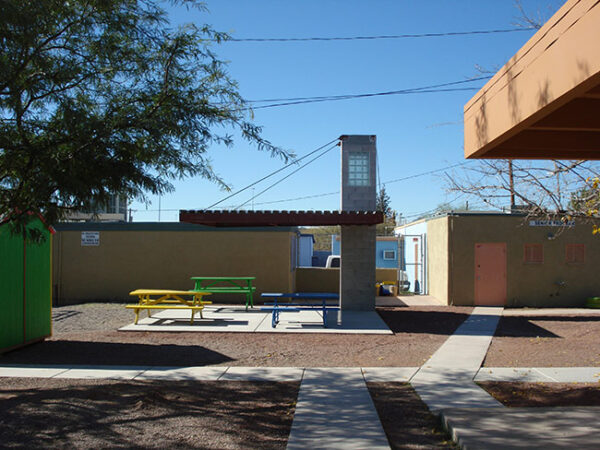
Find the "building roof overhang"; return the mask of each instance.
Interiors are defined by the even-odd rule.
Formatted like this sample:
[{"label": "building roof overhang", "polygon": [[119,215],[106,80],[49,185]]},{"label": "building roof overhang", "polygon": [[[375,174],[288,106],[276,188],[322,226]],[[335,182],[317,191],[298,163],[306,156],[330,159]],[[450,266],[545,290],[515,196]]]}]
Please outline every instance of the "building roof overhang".
[{"label": "building roof overhang", "polygon": [[375,225],[383,222],[383,213],[378,211],[259,211],[199,210],[181,210],[179,214],[179,221],[216,227],[298,226],[337,225]]},{"label": "building roof overhang", "polygon": [[596,0],[568,0],[556,13],[492,78],[464,107],[465,158],[575,159],[600,159],[600,44],[600,3]]}]

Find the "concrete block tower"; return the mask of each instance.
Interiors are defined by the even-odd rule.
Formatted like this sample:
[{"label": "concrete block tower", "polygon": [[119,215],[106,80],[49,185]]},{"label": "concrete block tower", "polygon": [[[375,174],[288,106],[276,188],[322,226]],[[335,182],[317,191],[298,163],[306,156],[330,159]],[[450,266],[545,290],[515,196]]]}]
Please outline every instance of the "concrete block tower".
[{"label": "concrete block tower", "polygon": [[[375,310],[375,294],[374,285],[376,278],[376,230],[374,225],[342,225],[341,230],[341,243],[340,298],[342,310]],[[372,135],[350,135],[341,137],[341,211],[376,211],[376,137]]]}]

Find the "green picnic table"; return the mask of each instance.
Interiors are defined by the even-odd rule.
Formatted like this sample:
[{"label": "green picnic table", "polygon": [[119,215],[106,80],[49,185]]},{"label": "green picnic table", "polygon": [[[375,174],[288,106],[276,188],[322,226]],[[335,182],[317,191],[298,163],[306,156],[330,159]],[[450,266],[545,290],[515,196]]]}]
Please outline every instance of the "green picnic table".
[{"label": "green picnic table", "polygon": [[241,293],[246,295],[246,311],[249,305],[253,308],[253,292],[257,289],[252,286],[252,282],[257,277],[217,277],[203,276],[201,277],[190,277],[195,282],[194,291],[201,291],[215,294],[222,293]]}]

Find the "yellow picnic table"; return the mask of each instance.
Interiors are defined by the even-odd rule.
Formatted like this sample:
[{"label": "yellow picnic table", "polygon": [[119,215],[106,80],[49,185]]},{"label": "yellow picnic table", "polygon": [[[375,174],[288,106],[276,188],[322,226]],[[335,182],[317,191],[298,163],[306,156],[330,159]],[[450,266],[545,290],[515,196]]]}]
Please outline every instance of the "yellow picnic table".
[{"label": "yellow picnic table", "polygon": [[151,310],[156,309],[176,309],[174,310],[184,309],[191,310],[190,324],[193,324],[194,315],[196,311],[200,311],[200,316],[202,319],[202,310],[205,304],[211,304],[211,301],[204,301],[202,297],[211,294],[207,292],[195,291],[167,290],[155,289],[137,289],[128,294],[138,297],[138,304],[132,305],[126,305],[126,308],[135,310],[135,324],[137,324],[140,310],[147,310],[148,317],[151,317]]}]

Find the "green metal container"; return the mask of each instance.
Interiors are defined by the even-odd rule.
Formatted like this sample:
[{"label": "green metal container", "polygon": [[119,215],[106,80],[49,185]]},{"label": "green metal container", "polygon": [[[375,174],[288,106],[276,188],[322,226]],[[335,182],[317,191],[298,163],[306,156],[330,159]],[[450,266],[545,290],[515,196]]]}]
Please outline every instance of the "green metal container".
[{"label": "green metal container", "polygon": [[7,224],[0,224],[0,352],[43,339],[51,335],[51,248],[52,230],[36,217],[27,227],[36,229],[43,233],[45,240],[40,243],[31,242],[20,235],[13,234]]}]

